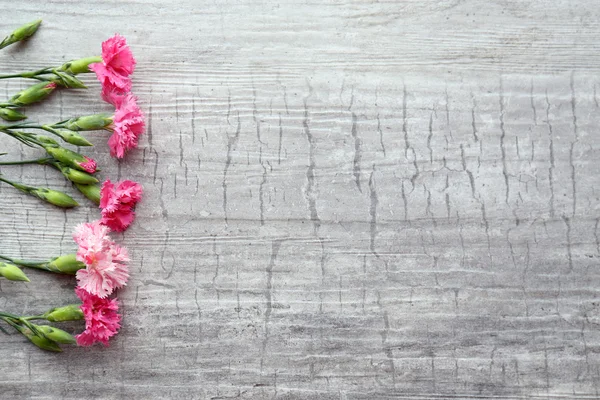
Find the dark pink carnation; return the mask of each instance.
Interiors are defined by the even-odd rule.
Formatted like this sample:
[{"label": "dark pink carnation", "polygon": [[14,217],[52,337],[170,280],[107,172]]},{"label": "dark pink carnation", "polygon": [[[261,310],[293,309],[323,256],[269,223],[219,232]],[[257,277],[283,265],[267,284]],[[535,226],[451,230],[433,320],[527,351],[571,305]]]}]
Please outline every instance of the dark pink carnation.
[{"label": "dark pink carnation", "polygon": [[109,338],[115,335],[119,330],[121,317],[118,313],[118,301],[115,299],[101,298],[88,292],[78,286],[75,290],[77,296],[81,299],[82,303],[80,307],[83,312],[86,323],[86,327],[85,331],[75,337],[79,346],[90,346],[98,342],[107,346]]},{"label": "dark pink carnation", "polygon": [[102,92],[107,93],[111,92],[126,93],[130,91],[131,87],[131,80],[129,76],[134,72],[136,62],[128,45],[125,38],[117,34],[102,43],[102,63],[94,63],[89,65],[89,68],[95,72],[102,85]]},{"label": "dark pink carnation", "polygon": [[134,209],[137,203],[141,200],[143,191],[140,184],[129,180],[122,181],[115,185],[110,180],[106,180],[102,185],[101,192],[100,206],[102,216],[101,223],[114,231],[121,232],[126,230],[133,221],[135,217]]},{"label": "dark pink carnation", "polygon": [[86,156],[83,157],[87,160],[84,162],[80,162],[77,164],[87,172],[91,174],[95,173],[97,168],[97,165],[96,161]]},{"label": "dark pink carnation", "polygon": [[139,136],[144,133],[145,125],[143,114],[138,106],[136,97],[131,94],[121,95],[111,92],[104,99],[116,106],[116,109],[111,126],[113,133],[108,141],[112,157],[122,158],[127,151],[137,147]]}]

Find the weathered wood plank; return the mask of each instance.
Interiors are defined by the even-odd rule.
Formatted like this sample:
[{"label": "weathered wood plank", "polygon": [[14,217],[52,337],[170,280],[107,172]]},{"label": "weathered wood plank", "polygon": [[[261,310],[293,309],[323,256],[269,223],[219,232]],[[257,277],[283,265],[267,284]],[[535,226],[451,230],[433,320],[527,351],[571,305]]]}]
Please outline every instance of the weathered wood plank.
[{"label": "weathered wood plank", "polygon": [[[172,4],[156,0],[149,2],[51,3],[0,3],[12,16],[0,22],[0,32],[42,15],[45,21],[35,41],[0,52],[0,70],[13,71],[32,58],[36,67],[98,52],[101,40],[118,31],[127,37],[139,62],[133,86],[147,114],[148,129],[139,149],[119,164],[109,157],[103,133],[94,134],[91,154],[100,161],[103,177],[139,180],[146,190],[135,225],[119,238],[129,249],[133,258],[131,285],[119,293],[125,315],[123,329],[110,348],[70,349],[60,355],[42,353],[15,335],[2,336],[0,391],[5,398],[292,398],[315,399],[457,398],[597,398],[600,377],[598,189],[599,57],[599,9],[589,2],[430,1],[297,3],[249,2],[209,3],[190,1]],[[76,223],[97,218],[97,211],[88,205],[63,213],[0,185],[0,252],[36,258],[74,250],[69,234]],[[32,272],[30,285],[0,281],[0,309],[26,313],[74,300],[73,280]],[[47,121],[111,109],[100,102],[92,77],[89,92],[62,92],[30,112],[34,120]],[[35,167],[4,167],[1,172],[26,182],[70,190],[58,174]],[[17,159],[37,154],[2,137],[0,146]],[[1,82],[0,95],[5,97],[26,85],[24,81]]]}]

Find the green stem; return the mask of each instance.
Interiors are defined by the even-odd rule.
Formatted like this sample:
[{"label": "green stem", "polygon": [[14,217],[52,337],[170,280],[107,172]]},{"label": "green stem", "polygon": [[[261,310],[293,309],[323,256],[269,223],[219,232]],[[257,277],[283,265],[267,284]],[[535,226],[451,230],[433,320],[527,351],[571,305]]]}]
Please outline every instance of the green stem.
[{"label": "green stem", "polygon": [[11,314],[4,312],[0,312],[0,317],[5,318],[19,319],[20,317],[13,314]]},{"label": "green stem", "polygon": [[32,143],[39,146],[44,147],[44,146],[40,141],[36,139],[34,134],[23,132],[16,132],[9,129],[5,129],[2,127],[0,127],[0,131],[32,147]]},{"label": "green stem", "polygon": [[[2,259],[10,262],[14,264],[27,267],[36,268],[47,270],[46,268],[41,267],[42,265],[46,263],[47,262],[31,261],[16,259],[14,259],[6,256],[0,255],[0,259]],[[4,180],[1,178],[0,176],[0,180]]]},{"label": "green stem", "polygon": [[44,315],[38,315],[36,316],[30,316],[22,317],[19,319],[26,321],[34,320],[38,320],[40,319],[44,320],[46,319]]},{"label": "green stem", "polygon": [[0,162],[0,165],[15,165],[32,164],[36,164],[43,165],[47,164],[52,160],[54,159],[50,158],[41,158],[39,159],[32,160],[14,161]]},{"label": "green stem", "polygon": [[36,188],[14,182],[11,181],[0,176],[0,181],[4,182],[18,189],[27,193],[30,192],[28,191]]},{"label": "green stem", "polygon": [[34,71],[30,71],[12,74],[2,75],[0,75],[0,79],[21,78],[30,78],[37,79],[36,77],[39,75],[50,73],[53,68],[52,67],[48,67],[38,70]]}]

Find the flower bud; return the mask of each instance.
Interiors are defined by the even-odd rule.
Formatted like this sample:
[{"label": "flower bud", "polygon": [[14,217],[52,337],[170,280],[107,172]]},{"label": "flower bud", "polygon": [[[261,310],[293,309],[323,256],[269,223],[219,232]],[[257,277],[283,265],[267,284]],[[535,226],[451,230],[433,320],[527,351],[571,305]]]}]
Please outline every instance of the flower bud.
[{"label": "flower bud", "polygon": [[8,36],[0,43],[0,49],[1,49],[15,43],[30,37],[36,32],[38,28],[42,21],[43,20],[39,20],[26,24],[18,28],[14,31]]},{"label": "flower bud", "polygon": [[63,256],[55,257],[43,266],[48,270],[54,272],[64,273],[71,274],[75,274],[78,270],[86,267],[84,263],[81,262],[76,259],[76,254],[68,254]]},{"label": "flower bud", "polygon": [[44,147],[48,154],[57,160],[67,165],[77,169],[83,171],[90,173],[94,173],[96,170],[96,162],[92,159],[70,150],[59,146],[44,146]]},{"label": "flower bud", "polygon": [[0,118],[7,121],[17,121],[22,120],[27,118],[27,116],[13,109],[4,107],[0,107]]},{"label": "flower bud", "polygon": [[91,72],[88,66],[93,63],[102,63],[102,58],[98,56],[95,57],[88,57],[70,61],[64,64],[60,68],[60,70],[74,74],[85,73]]},{"label": "flower bud", "polygon": [[76,78],[73,74],[62,71],[56,69],[51,72],[58,78],[52,79],[52,81],[64,87],[71,88],[88,88],[80,80]]},{"label": "flower bud", "polygon": [[44,125],[43,128],[45,130],[54,133],[67,143],[72,144],[78,146],[93,146],[93,144],[89,142],[86,138],[76,132],[71,130],[58,128],[54,128],[48,125]]},{"label": "flower bud", "polygon": [[[25,327],[15,323],[11,324],[11,325],[26,337],[34,344],[40,348],[46,350],[50,351],[61,352],[62,350],[57,344],[57,343],[45,337],[40,330],[40,334],[34,333],[29,327]],[[30,324],[34,326],[36,325]]]},{"label": "flower bud", "polygon": [[52,92],[57,88],[57,84],[53,82],[40,82],[29,87],[19,92],[10,99],[9,102],[17,106],[23,106],[38,102],[42,100],[48,96]]},{"label": "flower bud", "polygon": [[100,203],[100,186],[98,185],[87,185],[75,183],[76,188],[86,197],[95,203],[98,204]]},{"label": "flower bud", "polygon": [[31,194],[56,206],[64,208],[70,208],[78,206],[78,203],[71,197],[63,192],[57,191],[51,189],[43,188],[32,188],[27,191]]},{"label": "flower bud", "polygon": [[22,272],[22,270],[15,265],[10,263],[0,262],[0,276],[2,276],[9,280],[14,281],[21,281],[30,282],[29,278]]},{"label": "flower bud", "polygon": [[64,165],[59,162],[53,163],[69,181],[76,183],[85,184],[90,184],[99,183],[98,179],[91,175],[85,172],[74,169]]},{"label": "flower bud", "polygon": [[35,135],[35,139],[40,142],[44,144],[46,144],[58,146],[58,142],[52,138],[48,136],[44,135]]},{"label": "flower bud", "polygon": [[56,343],[63,344],[75,344],[76,342],[75,338],[67,332],[57,328],[47,325],[35,325],[43,334],[47,338]]},{"label": "flower bud", "polygon": [[112,117],[106,114],[95,114],[93,115],[83,116],[76,118],[71,119],[62,125],[64,128],[69,129],[75,131],[79,131],[100,130],[107,129],[111,125],[113,121]]},{"label": "flower bud", "polygon": [[72,321],[81,320],[84,318],[84,314],[80,308],[80,304],[72,304],[66,306],[55,308],[50,310],[43,315],[44,318],[49,321],[54,322]]}]

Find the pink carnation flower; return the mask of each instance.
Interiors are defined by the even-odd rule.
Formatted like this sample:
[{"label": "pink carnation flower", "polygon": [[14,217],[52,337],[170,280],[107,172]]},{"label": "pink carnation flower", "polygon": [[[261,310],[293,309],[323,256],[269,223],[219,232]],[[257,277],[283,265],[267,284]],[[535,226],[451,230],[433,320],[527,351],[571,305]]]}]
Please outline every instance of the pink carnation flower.
[{"label": "pink carnation flower", "polygon": [[122,181],[115,185],[110,180],[106,180],[103,184],[101,190],[100,208],[102,216],[101,223],[113,230],[119,232],[126,230],[133,221],[135,216],[134,207],[141,199],[143,191],[140,184],[129,180]]},{"label": "pink carnation flower", "polygon": [[120,327],[121,316],[117,313],[118,307],[118,301],[115,299],[104,299],[92,294],[81,288],[77,288],[74,290],[83,303],[80,307],[83,312],[86,323],[86,330],[80,334],[75,336],[78,346],[90,346],[95,343],[100,342],[107,346],[109,338],[115,335]]},{"label": "pink carnation flower", "polygon": [[113,132],[108,141],[112,157],[122,158],[127,151],[137,147],[139,136],[144,132],[145,124],[143,115],[137,104],[137,98],[131,94],[121,95],[114,92],[111,92],[102,97],[115,106],[116,110],[113,118],[113,122],[109,127]]},{"label": "pink carnation flower", "polygon": [[134,72],[136,62],[128,45],[125,38],[117,34],[102,43],[102,63],[94,63],[89,65],[89,68],[95,72],[99,81],[101,82],[103,93],[115,92],[120,93],[126,93],[130,91],[131,87],[131,80],[129,76]]},{"label": "pink carnation flower", "polygon": [[87,268],[78,270],[76,274],[78,286],[95,295],[104,298],[111,294],[115,289],[125,286],[129,276],[125,262],[129,261],[126,249],[114,243],[108,235],[110,231],[108,227],[101,225],[100,221],[78,225],[73,235],[74,240],[79,246],[77,253],[77,259],[85,264]]}]

